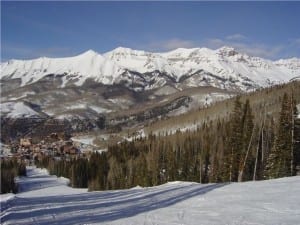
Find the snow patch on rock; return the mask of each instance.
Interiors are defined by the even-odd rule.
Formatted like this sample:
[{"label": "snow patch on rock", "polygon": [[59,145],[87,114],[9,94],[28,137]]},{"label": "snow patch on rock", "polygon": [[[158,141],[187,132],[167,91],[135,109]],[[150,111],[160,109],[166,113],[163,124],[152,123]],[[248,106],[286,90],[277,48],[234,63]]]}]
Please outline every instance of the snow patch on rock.
[{"label": "snow patch on rock", "polygon": [[5,114],[6,114],[7,117],[14,118],[26,118],[35,117],[39,115],[38,113],[22,102],[5,102],[0,104],[0,110],[2,115]]}]

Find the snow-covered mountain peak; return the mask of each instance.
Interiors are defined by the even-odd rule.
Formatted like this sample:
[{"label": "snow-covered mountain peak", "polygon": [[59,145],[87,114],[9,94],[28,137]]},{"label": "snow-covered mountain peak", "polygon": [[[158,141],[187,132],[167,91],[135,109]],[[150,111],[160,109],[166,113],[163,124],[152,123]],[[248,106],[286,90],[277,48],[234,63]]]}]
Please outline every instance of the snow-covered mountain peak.
[{"label": "snow-covered mountain peak", "polygon": [[224,46],[216,50],[216,53],[222,56],[229,57],[234,56],[240,54],[235,48],[227,46]]},{"label": "snow-covered mountain peak", "polygon": [[112,52],[127,53],[135,50],[132,49],[127,47],[122,47],[120,46],[108,52]]},{"label": "snow-covered mountain peak", "polygon": [[191,54],[192,53],[200,50],[201,52],[201,48],[177,48],[177,49],[164,53],[160,54],[167,58],[186,58],[190,56]]},{"label": "snow-covered mountain peak", "polygon": [[92,56],[92,57],[96,55],[101,55],[95,51],[91,49],[88,50],[78,55],[77,57],[87,57]]},{"label": "snow-covered mountain peak", "polygon": [[113,84],[115,77],[122,73],[122,69],[113,62],[107,59],[98,53],[92,50],[88,50],[76,56],[60,58],[49,58],[43,57],[31,60],[14,60],[1,64],[1,78],[10,79],[21,79],[21,86],[33,83],[51,74],[54,75],[63,75],[62,88],[69,82],[75,83],[77,85],[82,85],[89,77],[99,82],[106,84]]},{"label": "snow-covered mountain peak", "polygon": [[291,79],[298,77],[299,79],[300,75],[300,58],[292,57],[294,58],[282,59],[278,60],[274,62],[275,65],[280,68],[284,71],[288,71],[287,72],[292,74],[294,76]]},{"label": "snow-covered mountain peak", "polygon": [[229,46],[224,45],[226,46],[223,46],[217,49],[217,51],[235,51],[237,50],[233,47]]},{"label": "snow-covered mountain peak", "polygon": [[115,63],[122,68],[141,73],[150,72],[152,72],[156,70],[165,71],[165,67],[167,67],[168,63],[165,58],[163,58],[160,54],[156,53],[153,53],[139,50],[135,50],[128,48],[119,47],[117,48],[104,54],[104,57],[109,60],[110,60]]},{"label": "snow-covered mountain peak", "polygon": [[150,53],[140,50],[136,50],[129,48],[121,47],[117,47],[111,51],[104,53],[104,55],[106,58],[113,59],[117,59],[121,57],[123,58],[130,57],[140,56],[152,54],[152,53],[148,52]]},{"label": "snow-covered mountain peak", "polygon": [[300,75],[300,71],[299,73],[300,67],[300,59],[298,58],[292,57],[294,58],[285,59],[281,59],[274,62],[275,64],[276,65],[281,67],[285,67],[291,69],[291,70],[295,72],[293,73],[298,73],[298,75]]},{"label": "snow-covered mountain peak", "polygon": [[[242,53],[231,47],[225,46],[215,50],[204,48],[180,48],[164,53],[153,53],[129,48],[119,47],[102,55],[92,50],[86,51],[76,56],[61,58],[49,58],[43,57],[32,60],[11,60],[1,64],[1,79],[21,79],[21,86],[35,82],[49,75],[59,75],[63,81],[62,87],[68,84],[82,85],[88,79],[92,79],[97,82],[105,84],[111,84],[123,82],[127,83],[132,81],[137,82],[144,87],[151,88],[157,87],[166,83],[169,78],[174,78],[173,81],[177,83],[191,77],[184,85],[193,86],[210,85],[220,87],[224,87],[224,82],[228,82],[232,85],[243,90],[252,87],[269,85],[275,83],[288,81],[296,76],[300,75],[300,59],[296,58],[274,61],[252,56]],[[136,72],[145,75],[137,77],[131,72]]]},{"label": "snow-covered mountain peak", "polygon": [[198,48],[179,48],[172,50],[166,53],[169,54],[187,54],[194,51],[200,49]]}]

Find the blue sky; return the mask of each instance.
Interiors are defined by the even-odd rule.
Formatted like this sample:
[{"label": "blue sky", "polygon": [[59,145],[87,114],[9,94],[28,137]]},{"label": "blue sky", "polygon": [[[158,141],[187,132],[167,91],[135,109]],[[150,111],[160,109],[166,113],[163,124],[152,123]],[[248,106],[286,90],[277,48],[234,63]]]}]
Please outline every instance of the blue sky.
[{"label": "blue sky", "polygon": [[207,47],[215,49],[225,45],[232,46],[246,53],[271,59],[294,57],[300,57],[300,2],[75,2],[1,2],[1,62],[12,58],[25,59],[42,56],[55,57],[71,56],[90,49],[103,53],[119,46],[157,52],[166,51],[181,47]]}]

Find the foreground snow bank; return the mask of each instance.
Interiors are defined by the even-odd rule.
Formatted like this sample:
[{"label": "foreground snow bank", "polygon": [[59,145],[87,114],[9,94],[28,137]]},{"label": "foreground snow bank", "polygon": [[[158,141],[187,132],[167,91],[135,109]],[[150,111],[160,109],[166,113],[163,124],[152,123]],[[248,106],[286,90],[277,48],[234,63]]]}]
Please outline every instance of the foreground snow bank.
[{"label": "foreground snow bank", "polygon": [[5,194],[0,194],[0,204],[3,204],[8,201],[13,199],[15,196],[15,194],[11,193],[7,193]]},{"label": "foreground snow bank", "polygon": [[1,207],[1,223],[6,224],[126,224],[168,224],[227,225],[251,225],[255,224],[274,225],[278,224],[293,225],[299,224],[300,218],[300,176],[267,181],[224,184],[210,184],[204,185],[187,182],[171,182],[160,186],[145,188],[138,187],[128,190],[89,192],[85,189],[74,189],[66,186],[67,180],[48,175],[46,171],[34,168],[28,168],[28,177],[19,180],[22,192]]}]

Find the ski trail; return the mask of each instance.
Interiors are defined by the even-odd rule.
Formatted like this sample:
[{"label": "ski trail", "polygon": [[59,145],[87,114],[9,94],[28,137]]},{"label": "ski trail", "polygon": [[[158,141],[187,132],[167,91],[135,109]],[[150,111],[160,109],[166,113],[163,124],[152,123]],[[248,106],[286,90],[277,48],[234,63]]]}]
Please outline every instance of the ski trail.
[{"label": "ski trail", "polygon": [[248,225],[252,224],[271,225],[277,224],[296,225],[300,220],[300,177],[293,177],[267,181],[225,184],[200,184],[188,182],[173,182],[155,187],[109,191],[87,192],[87,189],[75,189],[67,186],[69,180],[49,175],[46,170],[28,167],[28,177],[23,177],[18,180],[21,192],[6,200],[1,198],[1,224],[88,224],[120,224],[127,225],[131,224],[160,225],[173,225],[194,224],[213,225],[224,224],[228,225],[241,224]]}]

